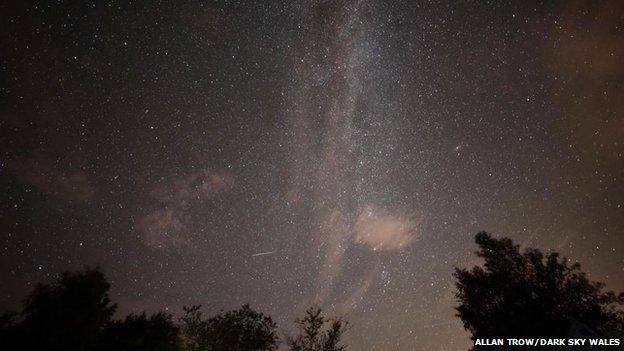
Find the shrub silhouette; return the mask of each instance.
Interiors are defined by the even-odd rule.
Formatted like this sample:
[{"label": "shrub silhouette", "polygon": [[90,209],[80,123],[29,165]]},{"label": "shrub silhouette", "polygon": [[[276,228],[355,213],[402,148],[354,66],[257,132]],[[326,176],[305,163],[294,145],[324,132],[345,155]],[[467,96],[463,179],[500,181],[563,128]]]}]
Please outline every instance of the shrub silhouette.
[{"label": "shrub silhouette", "polygon": [[328,319],[323,316],[321,309],[316,307],[312,307],[307,310],[304,318],[296,321],[299,328],[299,335],[294,338],[289,339],[287,343],[290,351],[345,351],[347,346],[341,345],[341,338],[346,329],[347,323],[341,319]]}]

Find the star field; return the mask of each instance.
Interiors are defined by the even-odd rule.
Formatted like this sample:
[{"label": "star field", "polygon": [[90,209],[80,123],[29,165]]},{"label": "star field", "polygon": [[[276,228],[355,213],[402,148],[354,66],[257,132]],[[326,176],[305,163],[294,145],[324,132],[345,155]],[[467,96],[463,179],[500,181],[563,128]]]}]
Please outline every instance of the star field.
[{"label": "star field", "polygon": [[345,339],[351,350],[467,350],[472,343],[455,314],[453,268],[476,265],[474,235],[481,230],[509,237],[521,245],[554,250],[581,264],[590,277],[617,291],[624,290],[624,6],[618,2],[542,1],[414,2],[368,1],[231,1],[158,3],[102,1],[80,4],[18,1],[0,5],[2,27],[0,64],[0,173],[1,273],[0,308],[13,310],[38,281],[49,282],[61,271],[99,265],[112,283],[112,299],[119,303],[120,312],[165,310],[178,315],[185,305],[202,304],[208,313],[249,304],[274,318],[286,334],[308,305],[317,304],[333,315],[345,315],[352,326]]}]

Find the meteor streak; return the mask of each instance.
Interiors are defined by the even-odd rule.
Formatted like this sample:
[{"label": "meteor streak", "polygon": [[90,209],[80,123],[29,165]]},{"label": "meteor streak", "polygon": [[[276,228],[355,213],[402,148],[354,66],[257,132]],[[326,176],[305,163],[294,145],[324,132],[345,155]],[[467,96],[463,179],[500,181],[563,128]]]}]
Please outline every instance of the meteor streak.
[{"label": "meteor streak", "polygon": [[252,254],[251,257],[255,257],[260,256],[273,254],[277,252],[278,251],[270,251],[268,252],[264,252]]}]

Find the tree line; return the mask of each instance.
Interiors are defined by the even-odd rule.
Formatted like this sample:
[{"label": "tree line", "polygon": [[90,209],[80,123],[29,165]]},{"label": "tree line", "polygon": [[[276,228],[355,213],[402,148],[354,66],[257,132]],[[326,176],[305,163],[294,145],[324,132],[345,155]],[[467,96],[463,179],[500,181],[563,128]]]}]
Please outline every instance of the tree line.
[{"label": "tree line", "polygon": [[253,309],[247,304],[238,309],[219,313],[210,317],[204,317],[200,305],[183,308],[184,315],[176,321],[170,313],[158,312],[149,316],[145,313],[131,314],[122,319],[112,319],[117,307],[109,298],[110,285],[101,271],[97,268],[76,272],[64,272],[54,284],[38,284],[24,302],[21,313],[5,313],[0,318],[0,347],[7,350],[88,351],[266,351],[276,350],[281,343],[293,351],[345,351],[345,346],[341,344],[341,337],[348,323],[339,318],[327,318],[319,307],[310,307],[302,318],[295,321],[299,330],[299,335],[279,340],[276,323],[270,317]]},{"label": "tree line", "polygon": [[[99,269],[87,269],[83,271],[62,273],[54,284],[38,284],[23,302],[20,313],[5,313],[0,316],[0,348],[8,350],[95,351],[270,351],[282,346],[289,351],[345,351],[347,347],[342,340],[348,324],[343,318],[328,318],[319,307],[310,307],[301,318],[295,321],[298,331],[295,336],[279,337],[276,323],[272,318],[245,305],[235,310],[221,312],[213,316],[204,317],[200,304],[183,308],[183,317],[176,319],[166,312],[131,314],[121,319],[113,318],[117,307],[109,298],[110,284]],[[483,266],[476,266],[470,270],[457,268],[454,274],[456,281],[457,314],[473,339],[503,337],[560,337],[621,335],[624,328],[624,293],[617,294],[606,290],[604,284],[590,280],[577,263],[571,264],[554,251],[546,254],[536,249],[522,250],[508,238],[495,238],[484,231],[475,237],[479,250],[475,253],[484,260]]]}]

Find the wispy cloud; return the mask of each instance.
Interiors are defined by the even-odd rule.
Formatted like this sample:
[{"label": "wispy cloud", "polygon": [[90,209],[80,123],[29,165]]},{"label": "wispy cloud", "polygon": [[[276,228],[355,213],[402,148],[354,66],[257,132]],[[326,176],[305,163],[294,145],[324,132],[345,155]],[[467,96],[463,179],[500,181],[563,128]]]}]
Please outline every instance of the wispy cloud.
[{"label": "wispy cloud", "polygon": [[146,215],[139,218],[138,223],[138,227],[142,234],[143,242],[147,245],[153,247],[159,247],[172,246],[183,244],[187,242],[186,236],[182,235],[184,228],[183,219],[180,213],[171,208],[159,208]]},{"label": "wispy cloud", "polygon": [[89,178],[86,172],[79,170],[67,170],[57,165],[48,158],[40,154],[36,154],[28,156],[17,158],[8,163],[8,168],[9,172],[22,182],[36,188],[43,193],[50,196],[67,202],[74,203],[85,202],[94,196],[96,191]]},{"label": "wispy cloud", "polygon": [[204,170],[174,180],[164,185],[157,186],[150,194],[153,210],[139,217],[136,222],[137,228],[142,235],[143,242],[150,247],[163,248],[188,244],[189,240],[188,234],[190,218],[189,213],[193,206],[203,201],[210,201],[213,196],[226,190],[233,184],[233,178],[230,173]]}]

